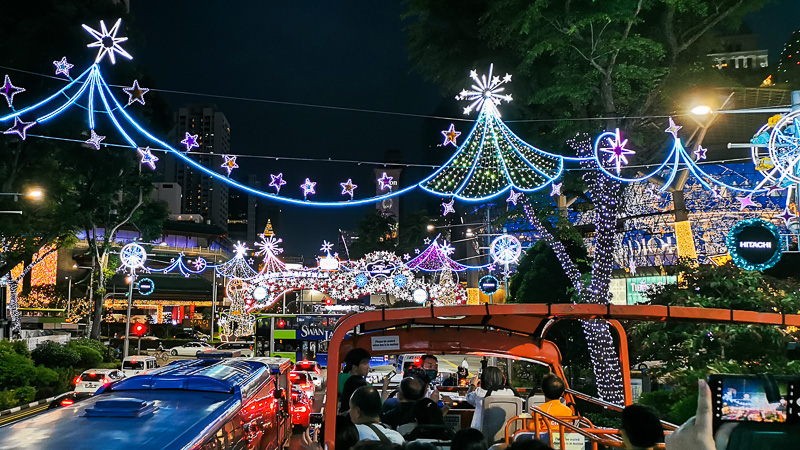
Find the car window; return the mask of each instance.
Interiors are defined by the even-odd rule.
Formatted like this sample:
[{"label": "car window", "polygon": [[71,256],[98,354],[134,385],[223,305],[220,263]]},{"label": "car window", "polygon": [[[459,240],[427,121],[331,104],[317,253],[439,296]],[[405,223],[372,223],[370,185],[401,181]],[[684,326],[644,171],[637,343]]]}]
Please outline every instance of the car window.
[{"label": "car window", "polygon": [[144,368],[144,362],[140,360],[134,362],[129,360],[130,361],[123,361],[123,362],[122,366],[123,370],[143,370]]},{"label": "car window", "polygon": [[103,379],[104,378],[104,374],[96,372],[84,372],[81,376],[81,380],[84,381],[99,381]]}]

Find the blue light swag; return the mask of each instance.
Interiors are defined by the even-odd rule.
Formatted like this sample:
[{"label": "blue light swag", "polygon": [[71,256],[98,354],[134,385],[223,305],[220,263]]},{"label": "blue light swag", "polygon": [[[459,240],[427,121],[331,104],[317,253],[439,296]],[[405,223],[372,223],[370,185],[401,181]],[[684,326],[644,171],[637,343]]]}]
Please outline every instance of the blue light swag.
[{"label": "blue light swag", "polygon": [[[0,122],[14,122],[4,134],[15,134],[25,140],[30,128],[53,118],[75,105],[87,111],[88,127],[93,138],[89,142],[98,150],[103,137],[96,134],[96,115],[106,116],[130,147],[141,154],[142,163],[154,167],[158,159],[151,151],[163,151],[195,169],[219,181],[256,196],[291,204],[325,207],[355,206],[372,203],[402,195],[418,187],[435,195],[470,202],[486,201],[510,191],[518,194],[536,192],[550,185],[554,187],[565,169],[565,162],[584,162],[594,159],[601,170],[618,181],[631,182],[644,180],[669,167],[669,176],[662,190],[666,190],[680,168],[687,168],[705,189],[713,190],[715,185],[744,194],[743,209],[752,194],[768,191],[767,178],[753,189],[727,185],[711,177],[699,167],[683,147],[677,135],[679,127],[670,119],[670,127],[666,131],[674,135],[674,145],[662,164],[645,177],[627,178],[620,176],[622,167],[635,152],[625,147],[626,143],[618,130],[601,134],[595,143],[594,156],[570,157],[547,152],[530,145],[514,134],[501,119],[497,106],[503,101],[510,102],[513,96],[505,92],[505,85],[511,81],[511,75],[495,76],[491,64],[487,77],[472,70],[469,75],[474,83],[469,90],[465,89],[455,98],[471,102],[464,110],[465,115],[478,109],[478,117],[467,137],[444,165],[420,182],[395,191],[390,188],[388,193],[361,199],[354,199],[355,184],[350,180],[342,184],[342,195],[350,197],[342,201],[308,201],[308,194],[315,194],[314,183],[306,179],[303,189],[303,199],[279,196],[284,180],[269,184],[277,190],[274,194],[247,186],[228,177],[232,170],[239,167],[235,155],[221,155],[225,160],[220,167],[228,173],[218,173],[194,160],[185,153],[198,146],[197,137],[187,134],[181,144],[186,145],[186,152],[179,150],[156,137],[138,123],[125,109],[133,103],[129,90],[139,87],[125,88],[129,98],[125,107],[115,98],[98,65],[107,54],[113,64],[115,53],[129,59],[133,58],[119,45],[128,39],[115,37],[120,25],[119,19],[110,30],[101,22],[99,31],[83,26],[97,41],[89,44],[90,49],[100,47],[94,64],[54,94],[35,104],[1,117]],[[54,107],[30,122],[23,121],[47,105]],[[615,170],[613,174],[605,168],[610,164]],[[125,145],[102,143],[103,145],[127,147]],[[86,95],[85,105],[78,103]],[[67,100],[59,104],[65,96]]]}]

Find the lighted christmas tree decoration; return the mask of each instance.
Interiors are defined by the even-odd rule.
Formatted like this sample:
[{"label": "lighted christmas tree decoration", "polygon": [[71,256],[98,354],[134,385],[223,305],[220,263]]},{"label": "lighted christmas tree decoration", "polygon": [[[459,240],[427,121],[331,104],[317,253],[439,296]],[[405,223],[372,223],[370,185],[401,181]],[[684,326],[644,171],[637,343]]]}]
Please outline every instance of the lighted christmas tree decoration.
[{"label": "lighted christmas tree decoration", "polygon": [[63,56],[60,61],[52,61],[56,69],[55,75],[62,74],[69,78],[69,72],[75,65],[68,63],[67,58]]},{"label": "lighted christmas tree decoration", "polygon": [[513,189],[511,189],[509,195],[509,196],[505,202],[510,203],[516,206],[519,199],[523,194],[520,192],[518,192]]},{"label": "lighted christmas tree decoration", "polygon": [[383,172],[382,176],[377,180],[379,184],[381,190],[385,190],[387,189],[391,191],[392,190],[391,186],[391,182],[393,178],[394,177],[388,176],[386,172]]},{"label": "lighted christmas tree decoration", "polygon": [[5,98],[9,107],[13,107],[14,96],[22,92],[25,92],[25,88],[17,87],[12,84],[8,75],[5,75],[4,85],[0,89],[0,95],[3,95]]},{"label": "lighted christmas tree decoration", "polygon": [[96,130],[90,130],[91,136],[88,140],[85,141],[85,143],[90,145],[94,147],[96,151],[100,149],[100,144],[105,138],[105,136],[98,135],[95,131]]},{"label": "lighted christmas tree decoration", "polygon": [[36,122],[23,122],[18,116],[14,118],[14,125],[3,133],[6,134],[16,134],[23,140],[25,140],[27,136],[27,130],[36,124]]},{"label": "lighted christmas tree decoration", "polygon": [[561,196],[562,194],[562,187],[563,183],[552,183],[550,196],[552,197],[557,196]]},{"label": "lighted christmas tree decoration", "polygon": [[239,280],[246,280],[251,279],[258,275],[258,273],[250,267],[244,258],[248,249],[246,245],[237,241],[234,247],[235,256],[227,262],[220,264],[215,267],[216,272],[221,276],[228,277]]},{"label": "lighted christmas tree decoration", "polygon": [[190,152],[192,148],[198,148],[201,146],[197,143],[198,135],[192,135],[186,131],[185,135],[185,139],[180,142],[182,144],[186,146],[186,152]]},{"label": "lighted christmas tree decoration", "polygon": [[271,181],[269,185],[270,187],[274,187],[276,189],[276,193],[280,193],[281,186],[282,186],[288,183],[283,179],[283,175],[284,174],[280,173],[277,175],[271,174],[270,177],[271,177]]},{"label": "lighted christmas tree decoration", "polygon": [[698,145],[698,146],[694,153],[695,158],[695,162],[696,161],[706,160],[707,158],[706,154],[707,150],[706,148],[702,147],[702,145]]},{"label": "lighted christmas tree decoration", "polygon": [[141,88],[139,85],[138,80],[134,80],[133,85],[130,87],[123,88],[123,89],[129,97],[127,105],[137,102],[145,106],[144,94],[148,93],[150,88]]},{"label": "lighted christmas tree decoration", "polygon": [[342,189],[341,195],[345,195],[349,194],[352,201],[354,195],[354,191],[357,187],[358,186],[354,184],[351,179],[349,179],[345,182],[339,184],[341,185]]},{"label": "lighted christmas tree decoration", "polygon": [[456,131],[453,124],[451,123],[448,130],[442,130],[441,133],[444,137],[444,141],[442,145],[445,147],[449,144],[453,145],[454,147],[458,147],[456,139],[460,136],[461,132]]},{"label": "lighted christmas tree decoration", "polygon": [[444,209],[443,214],[441,215],[445,216],[449,214],[450,213],[455,213],[454,206],[454,199],[451,199],[450,202],[443,202],[442,205]]},{"label": "lighted christmas tree decoration", "polygon": [[467,114],[477,107],[480,111],[474,126],[458,149],[445,164],[419,184],[421,188],[436,195],[456,198],[468,201],[483,201],[503,193],[512,188],[522,192],[532,192],[542,188],[560,176],[563,169],[564,157],[542,151],[528,144],[514,134],[502,121],[497,106],[502,101],[511,102],[511,96],[502,92],[510,76],[501,79],[492,75],[493,66],[489,66],[489,75],[478,76],[474,70],[470,73],[475,84],[471,90],[464,90],[455,98],[472,102],[464,109]]},{"label": "lighted christmas tree decoration", "polygon": [[679,138],[677,136],[678,132],[682,127],[675,124],[674,120],[670,116],[669,118],[669,126],[666,130],[665,128],[665,133],[669,133],[672,134],[674,139],[675,139]]},{"label": "lighted christmas tree decoration", "polygon": [[[448,243],[440,244],[438,240],[441,235],[437,235],[433,241],[426,237],[428,247],[416,257],[405,263],[406,267],[412,270],[421,270],[425,272],[440,272],[446,267],[455,272],[459,272],[471,269],[480,269],[486,267],[485,265],[479,266],[470,266],[462,264],[451,259],[449,255],[453,253],[455,249]],[[406,254],[403,258],[410,255]]]},{"label": "lighted christmas tree decoration", "polygon": [[119,46],[120,43],[127,41],[128,37],[116,37],[122,20],[118,19],[114,26],[109,31],[106,27],[104,21],[100,21],[101,32],[99,32],[84,24],[81,26],[98,41],[86,45],[90,48],[99,47],[98,54],[94,63],[99,63],[107,53],[112,64],[115,64],[115,58],[114,54],[116,53],[130,60],[132,56]]},{"label": "lighted christmas tree decoration", "polygon": [[628,141],[627,139],[622,139],[620,131],[617,127],[612,140],[611,137],[606,137],[606,147],[600,147],[600,152],[609,154],[607,162],[615,164],[617,175],[619,175],[621,171],[621,166],[629,164],[628,163],[627,155],[635,154],[634,151],[626,148]]},{"label": "lighted christmas tree decoration", "polygon": [[311,182],[309,178],[305,178],[305,183],[300,186],[302,188],[303,192],[304,199],[306,199],[309,194],[315,194],[315,188],[316,182]]},{"label": "lighted christmas tree decoration", "polygon": [[222,155],[224,159],[223,165],[219,166],[227,170],[228,177],[234,169],[239,168],[238,164],[236,162],[236,155]]},{"label": "lighted christmas tree decoration", "polygon": [[146,147],[145,149],[139,148],[138,151],[141,156],[141,164],[148,164],[151,169],[155,170],[156,166],[156,162],[160,159],[156,157],[156,156],[152,154],[150,147]]}]

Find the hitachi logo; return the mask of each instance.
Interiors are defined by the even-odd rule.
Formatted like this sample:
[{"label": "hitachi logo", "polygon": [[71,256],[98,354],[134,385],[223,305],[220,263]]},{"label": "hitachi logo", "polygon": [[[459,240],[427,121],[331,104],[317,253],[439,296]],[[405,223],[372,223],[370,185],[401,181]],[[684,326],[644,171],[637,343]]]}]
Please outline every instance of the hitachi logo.
[{"label": "hitachi logo", "polygon": [[772,242],[762,241],[747,241],[745,242],[740,242],[739,245],[740,248],[766,249],[772,249]]}]

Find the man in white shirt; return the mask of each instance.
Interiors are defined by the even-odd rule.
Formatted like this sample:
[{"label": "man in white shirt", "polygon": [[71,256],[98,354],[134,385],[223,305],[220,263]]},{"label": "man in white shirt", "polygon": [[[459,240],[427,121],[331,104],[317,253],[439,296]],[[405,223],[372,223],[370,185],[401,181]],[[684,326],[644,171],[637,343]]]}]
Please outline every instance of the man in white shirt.
[{"label": "man in white shirt", "polygon": [[389,428],[384,426],[380,423],[381,403],[381,395],[375,387],[369,386],[365,386],[356,389],[350,399],[350,405],[349,414],[359,433],[360,440],[370,440],[402,444],[405,442],[401,434]]}]

